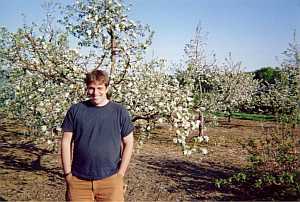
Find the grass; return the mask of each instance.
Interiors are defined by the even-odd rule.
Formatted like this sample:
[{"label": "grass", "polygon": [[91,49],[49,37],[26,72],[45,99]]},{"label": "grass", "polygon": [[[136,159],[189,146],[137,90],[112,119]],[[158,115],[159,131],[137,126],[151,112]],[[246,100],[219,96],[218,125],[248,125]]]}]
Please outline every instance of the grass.
[{"label": "grass", "polygon": [[[245,120],[262,121],[275,121],[275,117],[272,115],[255,114],[251,114],[239,112],[233,112],[232,114],[232,118],[242,119]],[[220,112],[216,113],[217,116],[227,117],[226,113]]]},{"label": "grass", "polygon": [[255,114],[250,114],[238,112],[234,112],[232,116],[235,118],[246,120],[261,121],[274,121],[275,119],[276,118],[272,115]]}]

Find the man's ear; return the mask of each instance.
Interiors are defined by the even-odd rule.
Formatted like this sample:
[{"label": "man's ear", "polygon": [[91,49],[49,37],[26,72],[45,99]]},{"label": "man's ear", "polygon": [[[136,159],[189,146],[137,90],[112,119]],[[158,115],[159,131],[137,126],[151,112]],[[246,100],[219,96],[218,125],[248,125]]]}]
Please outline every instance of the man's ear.
[{"label": "man's ear", "polygon": [[86,86],[84,90],[85,90],[85,93],[88,97],[88,87]]},{"label": "man's ear", "polygon": [[108,100],[109,99],[110,100],[112,96],[112,92],[110,87],[108,86],[106,90],[106,95]]}]

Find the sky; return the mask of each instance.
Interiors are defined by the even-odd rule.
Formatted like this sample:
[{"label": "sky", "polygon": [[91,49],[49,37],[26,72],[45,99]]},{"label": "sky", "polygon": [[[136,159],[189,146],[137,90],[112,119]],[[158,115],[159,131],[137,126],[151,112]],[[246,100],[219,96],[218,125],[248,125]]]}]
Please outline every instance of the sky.
[{"label": "sky", "polygon": [[[202,30],[207,34],[205,41],[207,54],[214,52],[220,65],[230,53],[235,61],[241,61],[243,66],[247,71],[251,71],[268,66],[279,66],[282,52],[288,48],[288,43],[292,41],[294,29],[297,34],[296,40],[300,43],[300,0],[128,0],[131,5],[129,15],[133,20],[137,20],[144,24],[149,24],[152,29],[155,33],[152,45],[148,50],[147,57],[166,58],[169,64],[180,62],[183,58],[185,44],[189,42],[192,38],[195,32],[197,24],[201,23]],[[21,14],[25,14],[27,23],[33,22],[40,22],[44,15],[41,5],[45,0],[0,0],[0,26],[5,26],[11,31],[15,31],[17,27],[21,26],[24,20]],[[73,1],[71,0],[60,0],[61,3]]]}]

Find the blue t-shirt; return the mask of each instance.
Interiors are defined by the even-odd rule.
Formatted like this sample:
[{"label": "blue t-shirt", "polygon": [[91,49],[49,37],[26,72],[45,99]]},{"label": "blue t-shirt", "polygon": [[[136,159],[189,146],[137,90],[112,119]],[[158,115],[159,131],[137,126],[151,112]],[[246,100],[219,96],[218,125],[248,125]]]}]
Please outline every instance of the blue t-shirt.
[{"label": "blue t-shirt", "polygon": [[63,132],[73,132],[73,137],[74,145],[72,167],[72,174],[80,178],[87,179],[102,179],[110,176],[116,173],[120,162],[121,152],[121,139],[131,133],[134,128],[127,110],[121,105],[112,101],[110,101],[104,106],[99,107],[92,104],[88,101],[84,101],[77,104],[72,105],[68,111],[62,125]]}]

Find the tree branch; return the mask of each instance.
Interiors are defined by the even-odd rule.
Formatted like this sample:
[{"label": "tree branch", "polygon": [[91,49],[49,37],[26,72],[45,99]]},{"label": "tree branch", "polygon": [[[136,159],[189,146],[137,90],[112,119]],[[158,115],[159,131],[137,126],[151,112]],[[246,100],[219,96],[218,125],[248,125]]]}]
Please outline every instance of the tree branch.
[{"label": "tree branch", "polygon": [[154,114],[146,115],[135,116],[132,120],[132,122],[134,122],[138,120],[148,120],[146,121],[151,120],[155,120],[159,118],[159,114],[157,113]]}]

